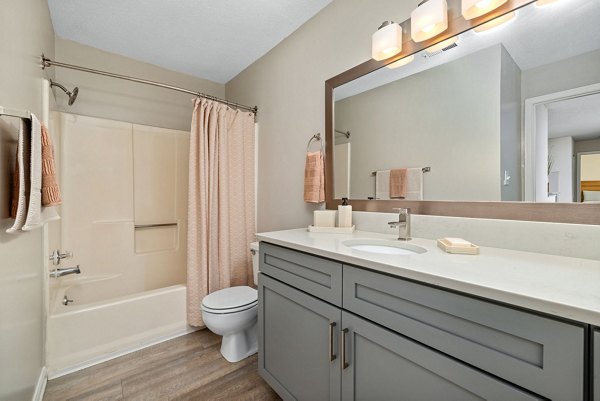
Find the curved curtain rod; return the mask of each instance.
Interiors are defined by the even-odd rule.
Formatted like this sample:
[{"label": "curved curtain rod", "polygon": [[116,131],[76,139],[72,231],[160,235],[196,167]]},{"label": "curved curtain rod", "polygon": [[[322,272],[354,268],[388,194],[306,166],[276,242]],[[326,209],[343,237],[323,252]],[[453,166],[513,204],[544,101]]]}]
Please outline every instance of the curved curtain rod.
[{"label": "curved curtain rod", "polygon": [[258,111],[257,106],[252,107],[243,105],[235,102],[231,102],[211,95],[204,94],[200,92],[190,90],[174,86],[153,81],[129,76],[117,74],[113,73],[70,64],[55,61],[47,58],[42,53],[41,58],[41,68],[43,69],[54,66],[66,68],[115,78],[154,86],[186,93],[225,104],[239,109],[248,111],[256,115]]}]

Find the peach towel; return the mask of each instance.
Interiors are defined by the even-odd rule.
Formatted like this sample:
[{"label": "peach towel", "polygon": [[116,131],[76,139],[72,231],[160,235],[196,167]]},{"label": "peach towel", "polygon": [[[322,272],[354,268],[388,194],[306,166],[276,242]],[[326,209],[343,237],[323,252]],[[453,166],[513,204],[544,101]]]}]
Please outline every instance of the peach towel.
[{"label": "peach towel", "polygon": [[324,182],[324,161],[322,152],[318,151],[319,152],[308,152],[306,158],[304,185],[304,201],[311,203],[320,203],[325,201]]},{"label": "peach towel", "polygon": [[394,169],[390,170],[390,198],[405,198],[406,196],[408,184],[407,179],[407,168],[402,168],[400,169]]},{"label": "peach towel", "polygon": [[42,123],[41,130],[42,158],[42,196],[41,203],[43,207],[54,206],[60,205],[62,203],[60,189],[58,183],[55,163],[53,143],[50,135],[46,127]]}]

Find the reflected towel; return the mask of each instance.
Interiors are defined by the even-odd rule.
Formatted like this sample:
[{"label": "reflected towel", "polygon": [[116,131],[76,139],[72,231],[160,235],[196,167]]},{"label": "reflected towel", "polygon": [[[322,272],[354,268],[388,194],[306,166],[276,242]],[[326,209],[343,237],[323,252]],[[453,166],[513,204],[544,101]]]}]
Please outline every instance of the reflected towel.
[{"label": "reflected towel", "polygon": [[60,190],[57,177],[52,139],[45,125],[42,124],[41,128],[42,162],[42,194],[41,203],[43,207],[54,206],[60,205],[62,203]]},{"label": "reflected towel", "polygon": [[405,199],[410,200],[423,200],[423,173],[422,168],[408,168],[407,171],[407,190]]},{"label": "reflected towel", "polygon": [[390,170],[376,171],[375,194],[375,199],[390,200]]},{"label": "reflected towel", "polygon": [[305,174],[304,181],[304,201],[311,203],[320,203],[325,201],[324,182],[324,162],[322,153],[320,152],[308,152],[306,156]]},{"label": "reflected towel", "polygon": [[390,198],[405,198],[407,191],[407,168],[402,168],[400,169],[394,169],[390,170]]},{"label": "reflected towel", "polygon": [[41,218],[42,179],[42,155],[41,132],[41,124],[35,115],[31,113],[31,125],[30,138],[31,142],[30,165],[30,172],[29,183],[25,183],[30,187],[27,215],[25,223],[21,230],[28,231],[40,227],[42,223]]},{"label": "reflected towel", "polygon": [[8,233],[14,233],[21,230],[26,220],[27,209],[29,194],[29,188],[28,184],[29,180],[30,140],[29,120],[20,120],[18,137],[17,152],[15,164],[15,170],[13,180],[11,208],[10,217],[15,219],[13,226],[5,231]]}]

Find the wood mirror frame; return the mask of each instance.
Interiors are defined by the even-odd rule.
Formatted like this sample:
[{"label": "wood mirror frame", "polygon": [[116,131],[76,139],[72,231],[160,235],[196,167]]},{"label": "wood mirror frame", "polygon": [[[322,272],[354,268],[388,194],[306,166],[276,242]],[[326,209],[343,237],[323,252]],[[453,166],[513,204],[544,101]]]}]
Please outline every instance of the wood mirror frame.
[{"label": "wood mirror frame", "polygon": [[[418,201],[396,200],[355,200],[349,199],[354,211],[385,212],[391,213],[393,207],[409,207],[413,214],[516,220],[600,225],[600,204],[560,203],[460,201]],[[325,111],[326,155],[325,188],[327,209],[336,209],[342,199],[334,199],[333,166],[334,124],[333,106],[334,102],[334,89],[342,85],[442,41],[467,31],[486,22],[534,2],[530,0],[508,0],[505,4],[488,14],[471,20],[465,20],[460,13],[460,1],[453,1],[455,7],[449,7],[448,30],[432,39],[417,44],[409,39],[403,42],[403,52],[386,60],[378,61],[371,59],[325,81]],[[409,20],[400,24],[406,26]]]}]

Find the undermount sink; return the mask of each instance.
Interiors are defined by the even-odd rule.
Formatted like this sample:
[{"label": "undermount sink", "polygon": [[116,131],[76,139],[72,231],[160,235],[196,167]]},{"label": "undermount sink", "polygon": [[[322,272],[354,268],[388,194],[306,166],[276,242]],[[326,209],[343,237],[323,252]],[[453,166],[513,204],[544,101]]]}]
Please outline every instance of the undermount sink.
[{"label": "undermount sink", "polygon": [[372,239],[356,239],[352,240],[347,240],[342,242],[342,244],[355,250],[379,254],[400,255],[412,255],[425,253],[427,250],[419,246],[399,241],[382,240]]}]

